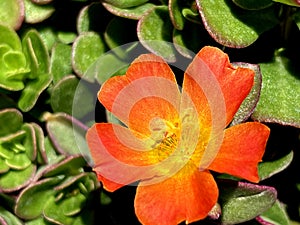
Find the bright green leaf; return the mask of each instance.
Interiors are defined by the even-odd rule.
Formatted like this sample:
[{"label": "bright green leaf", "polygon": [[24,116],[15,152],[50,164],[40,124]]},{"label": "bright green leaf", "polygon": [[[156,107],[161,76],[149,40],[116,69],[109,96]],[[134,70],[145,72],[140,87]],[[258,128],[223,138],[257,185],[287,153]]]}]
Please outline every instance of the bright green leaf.
[{"label": "bright green leaf", "polygon": [[[10,212],[6,210],[1,206],[0,207],[0,212],[1,224],[6,225],[6,224],[9,225],[23,225],[22,221],[13,214]],[[4,223],[1,222],[4,220]]]},{"label": "bright green leaf", "polygon": [[44,5],[39,5],[34,3],[30,0],[24,0],[25,6],[25,21],[28,23],[38,23],[48,18],[54,13],[55,9],[52,5],[48,4]]},{"label": "bright green leaf", "polygon": [[26,169],[22,170],[10,170],[6,173],[0,176],[0,191],[9,192],[20,190],[21,188],[25,186],[30,182],[34,175],[36,170],[36,166],[32,164],[30,164]]},{"label": "bright green leaf", "polygon": [[6,25],[7,25],[16,30],[19,29],[24,19],[24,5],[23,1],[17,0],[1,0],[0,3],[0,21]]},{"label": "bright green leaf", "polygon": [[26,188],[18,197],[16,203],[15,212],[18,217],[25,219],[32,219],[36,218],[41,215],[44,209],[44,207],[48,200],[50,196],[54,195],[56,191],[52,188],[61,181],[61,179],[56,177],[54,178],[50,178],[44,179]]},{"label": "bright green leaf", "polygon": [[1,110],[0,113],[0,128],[1,126],[0,133],[0,137],[2,137],[18,131],[21,127],[23,123],[23,117],[21,113],[16,109],[10,108],[6,108],[8,109]]}]

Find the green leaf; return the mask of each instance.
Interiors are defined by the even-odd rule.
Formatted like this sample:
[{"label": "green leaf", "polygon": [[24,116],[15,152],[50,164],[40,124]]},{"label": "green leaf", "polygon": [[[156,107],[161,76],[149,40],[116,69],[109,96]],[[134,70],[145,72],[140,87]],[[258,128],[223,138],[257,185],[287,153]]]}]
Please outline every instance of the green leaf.
[{"label": "green leaf", "polygon": [[24,0],[25,8],[25,22],[30,23],[38,23],[48,18],[54,13],[55,9],[52,5],[48,4],[44,5],[39,5],[34,3],[30,0]]},{"label": "green leaf", "polygon": [[55,84],[61,80],[64,77],[70,74],[72,74],[72,68],[71,59],[72,47],[69,45],[61,43],[57,43],[52,49],[51,53],[50,70],[53,77],[53,83]]},{"label": "green leaf", "polygon": [[219,43],[228,47],[232,47],[239,48],[246,47],[250,45],[257,40],[260,34],[270,29],[279,23],[277,16],[276,11],[274,7],[270,7],[265,9],[259,10],[244,10],[235,5],[232,1],[228,0],[218,0],[220,1],[209,0],[205,1],[197,0],[201,17],[207,30],[212,37]]},{"label": "green leaf", "polygon": [[45,205],[51,196],[52,196],[57,192],[52,188],[56,185],[61,181],[61,179],[57,177],[53,177],[55,178],[50,178],[44,179],[35,183],[23,190],[17,199],[15,208],[15,212],[18,217],[28,220],[29,219],[33,219],[39,217],[42,213],[44,209]]},{"label": "green leaf", "polygon": [[277,55],[273,61],[266,63],[261,63],[260,66],[262,74],[263,83],[260,98],[256,108],[252,116],[253,119],[262,122],[271,122],[298,127],[300,127],[300,86],[299,71],[296,65],[293,65],[289,59],[281,55]]},{"label": "green leaf", "polygon": [[178,30],[182,30],[184,28],[185,20],[185,19],[181,12],[182,10],[182,1],[178,0],[169,0],[169,4],[168,2],[170,16],[173,26]]},{"label": "green leaf", "polygon": [[88,69],[82,78],[87,81],[92,82],[96,79],[99,84],[103,84],[106,80],[115,75],[121,75],[123,74],[118,71],[125,69],[123,68],[128,68],[129,65],[130,64],[122,60],[114,54],[110,52],[108,52],[99,57]]},{"label": "green leaf", "polygon": [[255,185],[249,183],[237,182],[224,182],[220,187],[221,193],[220,193],[222,212],[221,218],[222,224],[235,224],[245,222],[255,218],[262,213],[270,208],[276,202],[277,193],[275,189],[271,187]]},{"label": "green leaf", "polygon": [[24,19],[24,5],[23,1],[17,0],[4,0],[0,1],[0,21],[11,27],[16,30],[19,29]]},{"label": "green leaf", "polygon": [[[6,224],[8,225],[12,224],[10,225],[23,225],[22,221],[13,214],[6,210],[1,206],[0,207],[0,220],[1,224],[6,225]],[[4,223],[1,222],[4,221]]]},{"label": "green leaf", "polygon": [[84,32],[79,35],[73,44],[72,51],[72,62],[73,68],[77,75],[82,76],[93,62],[95,62],[105,51],[105,45],[102,39],[97,33],[93,32]]},{"label": "green leaf", "polygon": [[259,99],[261,90],[262,82],[262,75],[260,70],[259,65],[255,64],[243,63],[233,63],[234,67],[239,67],[252,69],[255,73],[254,80],[254,84],[248,95],[244,100],[239,108],[232,121],[230,125],[232,126],[241,123],[245,121],[250,117],[254,110],[256,106]]},{"label": "green leaf", "polygon": [[29,75],[29,79],[24,90],[23,90],[18,102],[18,106],[22,111],[26,112],[32,109],[41,93],[45,90],[52,81],[52,77],[49,71],[50,60],[49,58],[48,51],[37,31],[32,29],[27,32],[22,40],[23,50],[27,59],[30,63],[30,67],[31,71]]},{"label": "green leaf", "polygon": [[0,137],[2,137],[18,131],[21,127],[23,123],[23,117],[21,113],[16,109],[10,108],[5,109],[0,111],[0,128],[1,126],[0,133]]},{"label": "green leaf", "polygon": [[106,2],[104,2],[102,3],[106,10],[113,14],[117,16],[126,18],[131,19],[139,20],[142,16],[154,7],[155,7],[155,5],[151,3],[146,3],[138,6],[127,8],[119,8]]},{"label": "green leaf", "polygon": [[68,114],[78,118],[78,119],[82,118],[86,115],[94,110],[94,100],[93,93],[90,93],[89,89],[81,82],[80,82],[78,78],[72,75],[66,77],[56,84],[53,88],[51,94],[51,106],[54,112],[64,112]]},{"label": "green leaf", "polygon": [[251,10],[257,10],[266,8],[272,5],[273,3],[273,1],[271,0],[259,0],[261,1],[253,0],[233,0],[234,3],[238,6],[244,9]]},{"label": "green leaf", "polygon": [[11,169],[18,170],[23,170],[30,166],[31,164],[31,162],[26,153],[18,153],[20,154],[15,154],[13,158],[11,159],[6,159],[5,162]]},{"label": "green leaf", "polygon": [[16,51],[22,51],[22,47],[20,39],[17,33],[11,28],[7,26],[0,24],[0,44],[6,43],[5,44],[7,45],[12,49]]},{"label": "green leaf", "polygon": [[106,0],[106,2],[117,7],[122,8],[128,8],[137,6],[147,2],[149,0]]},{"label": "green leaf", "polygon": [[44,177],[48,177],[60,175],[76,175],[80,173],[78,172],[82,172],[82,166],[83,168],[86,164],[86,162],[84,158],[80,155],[72,155],[74,156],[69,156],[63,160],[55,164],[49,166],[43,171],[43,175]]},{"label": "green leaf", "polygon": [[8,170],[9,172],[10,167],[6,164],[4,159],[1,158],[2,156],[1,152],[3,149],[3,147],[2,149],[0,145],[0,157],[1,155],[0,159],[0,174],[3,174],[7,172]]},{"label": "green leaf", "polygon": [[289,219],[286,211],[284,206],[277,200],[273,206],[269,209],[260,215],[257,219],[259,221],[263,222],[262,224],[267,223],[265,224],[280,225],[290,225]]},{"label": "green leaf", "polygon": [[173,62],[176,60],[175,55],[176,51],[172,43],[173,26],[170,19],[169,15],[168,6],[157,6],[150,10],[139,20],[137,30],[138,37],[140,41],[144,46],[146,48],[150,51],[158,55],[163,57],[166,61]]},{"label": "green leaf", "polygon": [[26,169],[22,170],[10,170],[6,173],[0,176],[0,191],[7,192],[11,192],[19,190],[25,186],[30,182],[34,175],[36,170],[36,166],[32,164],[30,164]]},{"label": "green leaf", "polygon": [[74,118],[66,114],[60,113],[59,113],[48,116],[46,119],[46,128],[48,132],[50,138],[52,142],[55,147],[61,154],[70,155],[75,155],[80,154],[84,156],[89,163],[93,161],[91,157],[90,152],[85,139],[85,135],[87,130],[86,126]]},{"label": "green leaf", "polygon": [[289,154],[277,160],[270,162],[263,162],[259,164],[258,169],[260,180],[263,180],[268,178],[282,171],[289,166],[293,159],[293,152],[292,150]]}]

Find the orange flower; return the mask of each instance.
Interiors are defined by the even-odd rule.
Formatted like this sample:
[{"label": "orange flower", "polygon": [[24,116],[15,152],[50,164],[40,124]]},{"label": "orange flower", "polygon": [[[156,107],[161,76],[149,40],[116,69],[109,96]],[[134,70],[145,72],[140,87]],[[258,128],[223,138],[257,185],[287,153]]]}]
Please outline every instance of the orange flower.
[{"label": "orange flower", "polygon": [[127,126],[105,123],[97,123],[88,130],[87,139],[94,162],[94,170],[106,190],[113,191],[123,186],[139,181],[135,199],[135,209],[138,219],[144,224],[155,224],[166,225],[177,224],[183,221],[190,223],[205,218],[216,203],[218,198],[218,189],[215,181],[209,170],[230,174],[254,182],[259,182],[257,164],[262,158],[269,133],[269,128],[259,122],[249,122],[226,128],[242,102],[248,94],[253,85],[254,72],[246,68],[234,68],[230,63],[227,55],[217,48],[211,47],[204,47],[196,56],[185,72],[182,90],[179,90],[174,74],[168,65],[159,57],[152,54],[141,55],[130,66],[124,76],[114,76],[104,83],[98,94],[99,101]]}]

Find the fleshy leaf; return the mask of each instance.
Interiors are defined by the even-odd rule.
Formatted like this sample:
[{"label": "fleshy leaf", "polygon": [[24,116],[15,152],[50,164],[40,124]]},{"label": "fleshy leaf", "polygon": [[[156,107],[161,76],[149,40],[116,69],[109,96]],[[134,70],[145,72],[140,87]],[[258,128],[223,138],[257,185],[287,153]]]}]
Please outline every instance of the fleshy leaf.
[{"label": "fleshy leaf", "polygon": [[136,6],[141,5],[144,3],[145,3],[149,0],[106,0],[106,2],[117,7],[122,8],[127,8]]},{"label": "fleshy leaf", "polygon": [[20,27],[24,19],[24,5],[23,1],[19,0],[3,0],[1,1],[0,2],[0,21],[13,28],[17,31]]},{"label": "fleshy leaf", "polygon": [[50,60],[49,58],[48,51],[37,31],[32,29],[27,32],[22,40],[23,50],[25,55],[27,59],[30,63],[30,67],[31,71],[29,75],[29,80],[27,81],[25,89],[23,90],[18,102],[18,106],[22,111],[26,112],[33,108],[41,92],[45,90],[52,80],[52,77],[49,71]]},{"label": "fleshy leaf", "polygon": [[277,200],[273,206],[269,209],[256,218],[256,220],[262,224],[282,225],[290,225],[289,219],[286,211],[284,206]]},{"label": "fleshy leaf", "polygon": [[84,32],[79,35],[73,44],[72,51],[72,62],[73,68],[77,75],[82,76],[93,62],[95,62],[105,51],[105,46],[103,41],[99,35],[97,33],[93,32]]},{"label": "fleshy leaf", "polygon": [[81,168],[86,165],[86,162],[82,156],[78,155],[73,155],[75,156],[69,156],[65,159],[56,164],[52,165],[51,165],[44,170],[43,175],[45,177],[49,177],[63,174],[66,175],[75,175],[81,172]]},{"label": "fleshy leaf", "polygon": [[48,18],[54,13],[55,9],[52,5],[49,4],[45,5],[39,5],[34,3],[30,0],[24,0],[25,8],[25,22],[30,23],[38,23]]},{"label": "fleshy leaf", "polygon": [[197,0],[197,2],[202,19],[205,26],[210,35],[219,43],[228,47],[242,48],[250,45],[258,39],[259,35],[275,26],[279,22],[276,16],[275,7],[270,7],[265,9],[259,10],[248,10],[246,11],[240,8],[230,1],[226,0],[215,1],[211,0],[205,1]]},{"label": "fleshy leaf", "polygon": [[119,8],[113,5],[112,5],[105,2],[102,3],[106,10],[113,14],[117,16],[126,18],[131,19],[139,20],[143,15],[143,14],[147,13],[147,11],[152,9],[155,5],[151,3],[146,3],[138,6],[122,9],[124,8]]},{"label": "fleshy leaf", "polygon": [[17,33],[11,28],[7,26],[0,24],[0,65],[1,63],[0,70],[0,88],[1,88],[13,91],[23,90],[24,86],[24,81],[27,75],[30,70],[27,66],[26,60],[22,50],[21,42]]},{"label": "fleshy leaf", "polygon": [[157,6],[150,10],[145,14],[141,18],[138,23],[137,31],[138,37],[140,41],[144,46],[146,48],[150,51],[158,55],[163,57],[166,61],[173,62],[176,60],[175,55],[176,50],[170,42],[172,42],[173,25],[171,23],[167,6]]},{"label": "fleshy leaf", "polygon": [[291,64],[291,61],[283,56],[278,55],[272,62],[264,63],[260,64],[262,74],[263,84],[259,101],[253,114],[252,115],[252,119],[262,122],[273,122],[285,125],[289,125],[297,127],[300,127],[300,86],[299,71],[295,65]]},{"label": "fleshy leaf", "polygon": [[7,192],[12,192],[20,189],[25,186],[30,182],[34,175],[36,170],[36,166],[32,164],[30,164],[26,169],[18,171],[14,170],[11,170],[4,174],[0,176],[0,191]]},{"label": "fleshy leaf", "polygon": [[108,79],[114,75],[121,75],[123,74],[118,72],[124,68],[128,68],[129,64],[126,62],[122,60],[114,54],[109,52],[102,55],[90,66],[82,78],[87,81],[92,82],[96,79],[99,84],[102,84]]},{"label": "fleshy leaf", "polygon": [[270,208],[275,202],[277,197],[277,193],[275,189],[271,187],[265,186],[254,185],[249,183],[237,182],[224,182],[221,186],[220,190],[221,190],[220,196],[221,200],[222,213],[221,218],[222,224],[235,224],[244,222],[253,219],[262,213]]},{"label": "fleshy leaf", "polygon": [[168,6],[169,8],[170,17],[173,25],[176,29],[181,30],[183,29],[185,21],[185,19],[181,12],[181,9],[182,5],[181,5],[183,1],[177,0],[169,0]]},{"label": "fleshy leaf", "polygon": [[83,118],[86,115],[94,110],[94,100],[93,93],[90,92],[88,87],[81,82],[80,82],[78,78],[73,75],[69,75],[62,79],[52,88],[51,97],[51,106],[54,112],[64,112],[75,117],[79,119]]},{"label": "fleshy leaf", "polygon": [[86,159],[89,163],[93,161],[92,160],[85,138],[85,135],[87,130],[86,126],[74,118],[66,114],[60,113],[56,113],[58,114],[51,115],[46,118],[46,128],[48,132],[50,138],[57,151],[61,153],[61,154],[70,155],[83,154]]},{"label": "fleshy leaf", "polygon": [[254,82],[254,84],[250,92],[241,105],[238,110],[233,119],[231,123],[231,126],[241,123],[245,121],[250,117],[254,110],[256,106],[260,96],[260,94],[262,83],[262,75],[260,70],[259,65],[255,64],[241,63],[233,63],[234,66],[239,67],[247,68],[251,69],[255,71]]},{"label": "fleshy leaf", "polygon": [[293,152],[292,150],[289,154],[277,160],[270,162],[264,162],[260,163],[258,168],[260,180],[263,180],[268,178],[280,172],[289,166],[293,159]]},{"label": "fleshy leaf", "polygon": [[20,218],[27,219],[32,219],[36,218],[42,214],[45,203],[47,202],[50,196],[54,195],[55,191],[53,187],[61,181],[61,179],[57,177],[52,178],[44,179],[36,183],[35,183],[23,190],[17,199],[15,208],[15,212]]},{"label": "fleshy leaf", "polygon": [[53,77],[53,83],[55,84],[65,76],[72,73],[71,55],[72,49],[70,45],[59,43],[58,43],[52,48],[51,53],[50,70]]},{"label": "fleshy leaf", "polygon": [[271,0],[262,0],[258,1],[254,0],[233,0],[234,3],[238,6],[244,9],[251,10],[257,10],[266,8],[272,5],[273,3],[273,1]]},{"label": "fleshy leaf", "polygon": [[2,137],[18,131],[21,127],[23,123],[23,117],[21,113],[16,109],[10,108],[6,108],[8,109],[1,110],[0,113],[0,128],[1,126],[0,133],[0,137]]},{"label": "fleshy leaf", "polygon": [[13,214],[10,212],[6,210],[1,205],[0,207],[0,224],[3,225],[11,225],[9,224],[18,225],[23,225],[22,221]]}]

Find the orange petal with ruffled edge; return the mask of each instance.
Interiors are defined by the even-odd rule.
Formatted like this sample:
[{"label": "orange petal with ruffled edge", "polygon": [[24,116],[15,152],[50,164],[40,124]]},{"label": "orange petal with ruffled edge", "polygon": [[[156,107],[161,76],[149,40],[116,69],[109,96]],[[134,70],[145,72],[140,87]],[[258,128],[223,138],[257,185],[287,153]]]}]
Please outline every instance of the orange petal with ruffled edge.
[{"label": "orange petal with ruffled edge", "polygon": [[157,157],[151,153],[151,150],[147,149],[147,145],[143,141],[143,136],[137,133],[133,133],[128,129],[122,126],[113,124],[103,123],[97,123],[88,130],[86,137],[87,141],[94,163],[93,169],[97,174],[99,181],[102,181],[105,189],[109,191],[113,191],[123,186],[142,179],[148,179],[156,175],[152,165],[155,165],[158,161]]},{"label": "orange petal with ruffled edge", "polygon": [[161,182],[147,186],[144,186],[142,181],[137,188],[135,200],[135,211],[138,218],[144,225],[160,224],[161,225],[173,225],[185,221],[189,223],[205,218],[214,205],[216,204],[218,196],[218,189],[213,177],[208,171],[200,171],[193,165],[187,165],[175,175]]},{"label": "orange petal with ruffled edge", "polygon": [[[204,67],[200,64],[205,63],[213,74],[218,82],[222,92],[223,97],[226,107],[226,125],[229,124],[240,105],[249,93],[253,85],[254,81],[254,71],[250,69],[246,68],[235,68],[231,65],[227,54],[226,54],[219,49],[215,47],[206,46],[200,50],[191,63],[187,69],[185,76],[190,75],[190,78],[195,79],[202,79],[203,74],[199,73],[199,68]],[[203,103],[202,97],[197,97],[197,92],[192,91],[199,89],[199,87],[193,87],[199,83],[195,82],[186,82],[183,87],[186,92],[191,94],[192,99],[195,101],[194,103],[203,107],[205,107],[205,100]],[[215,92],[218,91],[217,83],[214,81],[211,89],[215,88]],[[203,91],[209,101],[216,101],[209,96],[207,96],[207,92]],[[207,109],[201,109],[201,111],[207,111]],[[207,87],[202,86],[203,89]],[[200,95],[204,95],[201,92]]]},{"label": "orange petal with ruffled edge", "polygon": [[263,156],[270,131],[268,127],[260,123],[256,122],[249,122],[241,124],[226,129],[222,145],[214,161],[210,164],[208,169],[211,170],[222,173],[225,173],[245,179],[252,182],[258,182],[259,180],[257,165],[261,161]]},{"label": "orange petal with ruffled edge", "polygon": [[149,129],[152,118],[161,118],[167,121],[177,121],[180,101],[180,94],[175,77],[171,69],[163,59],[153,54],[145,54],[140,56],[131,64],[126,73],[126,75],[113,77],[106,81],[101,88],[98,94],[98,98],[101,103],[119,119],[131,129],[141,133],[149,135],[151,133]]}]

